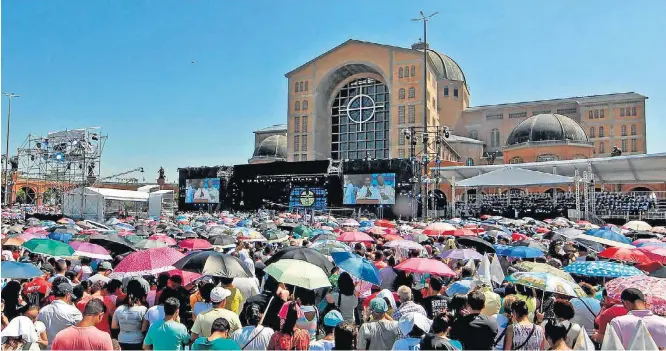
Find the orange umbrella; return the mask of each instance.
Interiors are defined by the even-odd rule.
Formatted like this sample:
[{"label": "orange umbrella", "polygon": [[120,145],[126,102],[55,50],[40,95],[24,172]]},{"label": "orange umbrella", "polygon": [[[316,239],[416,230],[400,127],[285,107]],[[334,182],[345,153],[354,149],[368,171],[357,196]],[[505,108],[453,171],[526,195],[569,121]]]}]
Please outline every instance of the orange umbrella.
[{"label": "orange umbrella", "polygon": [[395,224],[388,220],[383,219],[375,221],[375,226],[386,228],[394,228],[395,226]]}]

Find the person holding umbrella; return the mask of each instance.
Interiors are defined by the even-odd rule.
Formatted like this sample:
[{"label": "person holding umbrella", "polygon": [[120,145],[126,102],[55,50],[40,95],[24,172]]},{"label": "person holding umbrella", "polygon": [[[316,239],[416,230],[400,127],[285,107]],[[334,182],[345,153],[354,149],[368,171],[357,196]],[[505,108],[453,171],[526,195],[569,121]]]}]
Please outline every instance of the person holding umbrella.
[{"label": "person holding umbrella", "polygon": [[201,336],[208,337],[213,333],[212,328],[215,321],[219,318],[225,318],[229,323],[230,327],[229,332],[232,333],[242,328],[242,325],[237,314],[226,308],[226,299],[231,295],[230,291],[221,287],[216,287],[211,290],[210,298],[213,308],[205,312],[200,313],[196,318],[191,329],[191,341],[193,342]]},{"label": "person holding umbrella", "polygon": [[333,304],[341,313],[345,321],[355,322],[355,312],[359,302],[358,298],[355,294],[355,287],[354,282],[350,274],[344,271],[338,278],[338,291],[326,296],[328,303]]}]

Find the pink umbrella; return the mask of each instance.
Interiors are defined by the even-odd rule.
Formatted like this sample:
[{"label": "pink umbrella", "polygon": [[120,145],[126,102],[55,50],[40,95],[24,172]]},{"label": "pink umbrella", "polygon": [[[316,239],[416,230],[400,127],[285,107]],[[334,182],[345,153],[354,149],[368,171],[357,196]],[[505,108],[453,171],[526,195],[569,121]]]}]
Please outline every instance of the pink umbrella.
[{"label": "pink umbrella", "polygon": [[184,248],[192,250],[201,250],[212,249],[212,245],[206,240],[202,239],[186,239],[182,241],[177,245],[181,248]]},{"label": "pink umbrella", "polygon": [[177,269],[172,270],[167,272],[170,276],[178,275],[182,277],[183,279],[183,285],[187,285],[193,281],[202,277],[202,275],[194,272],[183,271],[178,269]]},{"label": "pink umbrella", "polygon": [[414,273],[431,274],[431,275],[451,277],[456,276],[456,273],[451,270],[447,265],[440,261],[434,259],[422,258],[410,258],[395,266],[395,269]]},{"label": "pink umbrella", "polygon": [[41,239],[45,238],[45,236],[39,235],[32,233],[24,233],[19,235],[16,237],[25,241],[29,241],[29,240],[37,238],[37,239]]},{"label": "pink umbrella", "polygon": [[39,232],[43,232],[47,233],[45,229],[47,228],[43,227],[30,227],[26,229],[25,229],[23,233],[26,234],[34,234]]},{"label": "pink umbrella", "polygon": [[157,248],[144,250],[131,253],[121,261],[110,276],[112,278],[122,278],[130,276],[136,276],[153,275],[174,270],[173,263],[186,256],[175,249],[167,247]]},{"label": "pink umbrella", "polygon": [[353,231],[355,232],[345,232],[341,234],[341,235],[337,237],[337,240],[343,242],[373,242],[375,241],[372,237],[362,232]]},{"label": "pink umbrella", "polygon": [[636,249],[642,252],[651,260],[659,262],[663,264],[666,264],[666,247],[650,246],[646,246]]},{"label": "pink umbrella", "polygon": [[635,276],[616,278],[607,282],[605,287],[609,297],[619,301],[623,291],[628,288],[635,288],[644,293],[647,307],[649,309],[654,313],[661,316],[666,315],[666,278],[648,277],[640,275]]},{"label": "pink umbrella", "polygon": [[95,235],[99,234],[99,232],[95,230],[91,229],[87,229],[79,232],[79,234],[86,235]]},{"label": "pink umbrella", "polygon": [[456,227],[448,223],[440,222],[436,223],[433,223],[424,228],[423,234],[430,236],[438,236],[445,235],[446,232],[451,232],[456,230]]},{"label": "pink umbrella", "polygon": [[117,235],[120,236],[127,236],[135,234],[136,233],[134,233],[130,231],[126,231],[122,230],[124,231],[118,231]]},{"label": "pink umbrella", "polygon": [[462,228],[458,229],[457,229],[451,232],[447,232],[444,234],[448,235],[452,235],[456,237],[465,236],[477,236],[478,234],[468,229]]},{"label": "pink umbrella", "polygon": [[68,243],[75,251],[74,256],[80,256],[104,260],[111,260],[112,258],[109,252],[103,247],[99,245],[86,242],[78,241],[72,241]]},{"label": "pink umbrella", "polygon": [[170,237],[166,235],[160,235],[156,234],[148,237],[148,240],[153,240],[163,242],[170,246],[174,246],[177,245],[177,241],[173,238]]},{"label": "pink umbrella", "polygon": [[642,239],[638,239],[632,242],[632,245],[637,246],[637,245],[642,243],[651,242],[659,243],[662,242],[657,239],[651,238],[644,238]]},{"label": "pink umbrella", "polygon": [[366,233],[376,235],[382,235],[386,234],[386,232],[384,228],[378,227],[370,227],[366,232]]}]

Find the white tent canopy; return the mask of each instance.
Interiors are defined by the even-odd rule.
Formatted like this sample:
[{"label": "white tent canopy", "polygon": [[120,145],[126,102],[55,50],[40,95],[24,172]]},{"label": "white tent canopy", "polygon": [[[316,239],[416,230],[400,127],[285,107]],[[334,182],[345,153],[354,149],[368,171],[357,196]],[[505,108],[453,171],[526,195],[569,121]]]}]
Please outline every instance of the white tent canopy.
[{"label": "white tent canopy", "polygon": [[73,218],[83,218],[103,222],[106,212],[111,211],[111,207],[126,206],[141,210],[145,207],[147,212],[149,193],[136,191],[102,188],[84,187],[86,188],[77,188],[70,191],[63,195],[63,216]]},{"label": "white tent canopy", "polygon": [[573,183],[573,178],[559,175],[545,173],[526,169],[511,167],[505,167],[458,182],[457,181],[456,186],[469,187],[502,186],[502,187],[523,186],[540,186]]}]

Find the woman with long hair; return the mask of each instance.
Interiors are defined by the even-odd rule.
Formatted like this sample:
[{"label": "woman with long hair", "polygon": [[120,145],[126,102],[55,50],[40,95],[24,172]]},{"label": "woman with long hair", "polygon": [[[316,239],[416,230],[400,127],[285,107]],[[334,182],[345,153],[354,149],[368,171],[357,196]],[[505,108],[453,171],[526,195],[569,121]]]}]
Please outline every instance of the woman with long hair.
[{"label": "woman with long hair", "polygon": [[551,320],[546,323],[545,330],[545,336],[547,341],[551,346],[549,350],[571,350],[571,347],[568,346],[566,342],[568,332],[566,326],[560,322]]},{"label": "woman with long hair", "polygon": [[358,298],[355,294],[355,286],[352,277],[347,272],[343,272],[338,279],[338,291],[327,295],[328,302],[334,304],[336,308],[340,311],[345,321],[355,322],[355,311],[358,305]]},{"label": "woman with long hair", "polygon": [[420,350],[462,350],[462,346],[460,342],[456,340],[449,339],[448,334],[451,324],[451,317],[445,313],[439,313],[433,320],[432,327],[431,325],[432,334],[427,334],[422,340],[420,344]]},{"label": "woman with long hair", "polygon": [[146,299],[147,293],[141,284],[138,280],[131,280],[127,285],[127,297],[116,310],[113,315],[111,328],[113,336],[117,332],[117,338],[121,346],[122,350],[142,350],[144,335],[147,329],[143,322],[147,311],[147,303]]},{"label": "woman with long hair", "polygon": [[353,322],[345,321],[336,325],[334,332],[334,346],[333,350],[355,350],[358,330]]},{"label": "woman with long hair", "polygon": [[512,319],[512,324],[507,325],[504,343],[504,350],[545,350],[545,339],[543,327],[531,323],[528,317],[528,307],[524,300],[518,300],[511,303]]},{"label": "woman with long hair", "polygon": [[268,343],[267,350],[307,350],[310,342],[310,337],[308,331],[297,328],[296,323],[298,319],[303,314],[296,301],[289,301],[282,306],[279,314],[281,327],[279,331],[275,332]]},{"label": "woman with long hair", "polygon": [[7,284],[2,290],[1,295],[4,302],[4,309],[3,313],[6,318],[10,321],[15,317],[19,315],[21,285],[18,281],[12,280],[7,283]]}]

